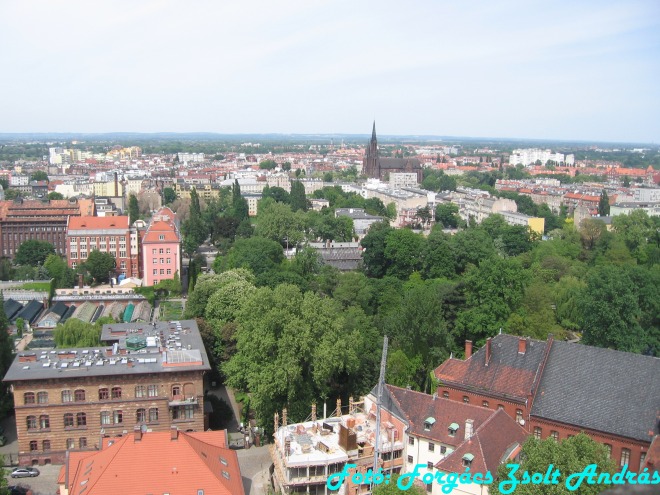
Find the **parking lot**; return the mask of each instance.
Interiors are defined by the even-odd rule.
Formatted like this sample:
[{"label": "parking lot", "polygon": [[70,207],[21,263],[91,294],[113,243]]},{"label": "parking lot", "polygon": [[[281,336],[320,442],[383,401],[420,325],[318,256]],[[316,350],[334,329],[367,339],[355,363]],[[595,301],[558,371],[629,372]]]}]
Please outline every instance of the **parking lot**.
[{"label": "parking lot", "polygon": [[14,479],[9,476],[10,469],[6,469],[7,474],[5,477],[8,481],[8,485],[12,486],[16,485],[32,489],[34,495],[54,495],[57,491],[57,480],[61,466],[59,465],[47,465],[43,466],[35,466],[40,472],[39,476],[32,478],[20,478]]}]

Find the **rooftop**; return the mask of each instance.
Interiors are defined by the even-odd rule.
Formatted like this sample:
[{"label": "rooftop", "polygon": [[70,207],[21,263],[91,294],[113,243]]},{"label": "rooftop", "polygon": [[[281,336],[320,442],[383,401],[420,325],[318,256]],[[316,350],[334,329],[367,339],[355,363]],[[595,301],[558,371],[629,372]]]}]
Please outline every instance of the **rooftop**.
[{"label": "rooftop", "polygon": [[103,326],[101,340],[112,347],[101,346],[93,348],[61,349],[18,353],[3,380],[7,382],[38,380],[53,378],[72,378],[88,376],[109,376],[131,374],[210,370],[209,361],[196,323],[193,319],[183,321],[159,322],[154,324],[138,323],[109,324]]}]

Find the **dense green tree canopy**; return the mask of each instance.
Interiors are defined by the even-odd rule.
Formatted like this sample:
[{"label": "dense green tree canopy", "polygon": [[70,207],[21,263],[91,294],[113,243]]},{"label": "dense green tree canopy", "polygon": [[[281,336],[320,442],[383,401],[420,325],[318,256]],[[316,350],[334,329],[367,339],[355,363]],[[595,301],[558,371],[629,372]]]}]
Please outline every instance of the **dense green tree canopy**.
[{"label": "dense green tree canopy", "polygon": [[52,244],[46,241],[41,241],[33,239],[22,242],[16,253],[14,261],[20,265],[26,265],[35,266],[39,264],[43,264],[46,259],[50,254],[54,254],[55,250]]},{"label": "dense green tree canopy", "polygon": [[116,261],[114,257],[111,253],[102,252],[95,250],[90,252],[88,257],[84,264],[85,267],[93,279],[100,283],[108,282],[110,276],[115,273]]}]

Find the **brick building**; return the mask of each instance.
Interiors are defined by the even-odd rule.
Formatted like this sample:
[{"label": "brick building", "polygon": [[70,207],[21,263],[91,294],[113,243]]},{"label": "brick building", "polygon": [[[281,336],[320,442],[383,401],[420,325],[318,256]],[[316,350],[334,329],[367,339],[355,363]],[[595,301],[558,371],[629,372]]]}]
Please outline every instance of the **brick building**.
[{"label": "brick building", "polygon": [[76,268],[77,265],[85,262],[92,251],[97,250],[101,252],[110,253],[116,258],[116,273],[131,277],[139,277],[139,249],[138,234],[136,230],[130,228],[128,216],[110,216],[108,217],[71,217],[67,225],[67,263],[72,268]]},{"label": "brick building", "polygon": [[20,198],[12,201],[0,201],[0,254],[4,257],[13,259],[20,245],[27,240],[33,240],[46,241],[52,244],[59,255],[66,255],[66,246],[67,224],[69,217],[79,217],[90,213],[85,202],[73,200],[24,200]]},{"label": "brick building", "polygon": [[20,352],[2,380],[11,384],[14,397],[20,464],[64,463],[67,451],[99,448],[99,439],[105,436],[120,437],[132,431],[137,426],[147,431],[169,431],[173,425],[184,431],[201,431],[205,429],[203,377],[210,366],[195,320],[177,322],[160,322],[153,325],[142,323],[104,325],[101,338],[105,345],[97,348],[59,349],[55,351]]},{"label": "brick building", "polygon": [[536,438],[543,439],[550,437],[559,440],[584,432],[607,448],[612,459],[620,466],[628,463],[630,471],[637,471],[643,464],[654,436],[658,434],[660,425],[657,416],[660,406],[660,359],[653,357],[552,340],[542,341],[502,334],[487,340],[485,345],[472,355],[472,342],[466,341],[465,360],[450,358],[434,371],[440,383],[438,394],[447,399],[473,404],[491,409],[502,409]]}]

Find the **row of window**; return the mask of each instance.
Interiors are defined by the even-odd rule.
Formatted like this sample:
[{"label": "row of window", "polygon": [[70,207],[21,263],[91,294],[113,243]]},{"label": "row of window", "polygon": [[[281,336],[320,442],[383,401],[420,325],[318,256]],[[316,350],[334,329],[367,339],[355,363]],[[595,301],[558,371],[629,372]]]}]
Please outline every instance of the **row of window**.
[{"label": "row of window", "polygon": [[[620,466],[624,467],[622,466],[629,464],[631,450],[624,448],[622,448],[620,460]],[[542,436],[542,427],[534,427],[533,434],[536,439],[541,440]],[[549,437],[556,441],[559,441],[559,432],[555,430],[551,430],[549,436]],[[607,451],[608,457],[611,458],[612,454],[612,444],[604,444]],[[574,435],[567,435],[567,438],[571,438]]]},{"label": "row of window", "polygon": [[165,253],[163,248],[158,249],[158,250],[154,248],[153,250],[152,248],[152,255],[161,254],[171,254],[171,248],[166,248]]},{"label": "row of window", "polygon": [[[158,275],[158,269],[153,269],[153,275]],[[164,275],[165,274],[165,270],[164,269],[160,269],[160,275]],[[172,269],[167,269],[167,275],[171,275],[172,273]]]},{"label": "row of window", "polygon": [[[63,424],[65,428],[84,427],[87,425],[87,414],[84,412],[75,413],[65,413],[63,416]],[[32,415],[26,417],[26,424],[29,431],[50,429],[50,420],[49,415],[40,415],[39,417]],[[122,410],[117,410],[113,411],[100,411],[100,425],[122,424],[124,417]],[[136,423],[157,422],[159,417],[158,408],[141,408],[136,411]],[[183,419],[178,411],[172,419]],[[185,415],[184,418],[193,418],[192,408],[189,416]]]},{"label": "row of window", "polygon": [[[86,400],[86,391],[83,389],[76,389],[75,391],[65,390],[61,390],[61,403],[76,402],[82,402]],[[24,404],[48,404],[48,392],[45,391],[35,392],[24,392]],[[98,400],[122,399],[122,389],[119,385],[111,388],[100,388],[98,391]],[[158,397],[158,385],[140,385],[135,387],[135,398]],[[180,395],[180,386],[176,385],[172,387],[172,395]]]},{"label": "row of window", "polygon": [[[172,262],[171,258],[160,258],[160,264],[171,264]],[[153,258],[152,261],[153,264],[157,264],[159,263],[159,259],[157,258]]]},{"label": "row of window", "polygon": [[[108,237],[76,237],[72,236],[70,239],[71,243],[76,243],[79,238],[81,243],[84,243],[91,242],[89,243],[107,242]],[[126,237],[124,236],[119,237],[119,242],[124,243],[126,242]],[[110,237],[109,240],[110,243],[116,243],[116,237]]]},{"label": "row of window", "polygon": [[[51,444],[50,440],[42,440],[42,452],[49,452],[51,449]],[[32,440],[29,444],[30,451],[33,452],[38,451],[38,440]],[[67,449],[69,450],[75,448],[75,439],[69,437],[66,441]],[[87,447],[87,437],[80,437],[78,441],[79,443],[79,448],[83,449]]]}]

